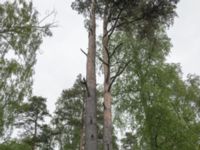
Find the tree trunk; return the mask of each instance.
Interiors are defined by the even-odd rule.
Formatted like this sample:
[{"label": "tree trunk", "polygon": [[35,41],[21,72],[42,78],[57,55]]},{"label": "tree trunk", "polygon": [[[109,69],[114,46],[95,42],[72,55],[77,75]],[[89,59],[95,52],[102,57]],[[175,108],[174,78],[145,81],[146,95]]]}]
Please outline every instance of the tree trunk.
[{"label": "tree trunk", "polygon": [[108,25],[107,10],[107,6],[105,9],[103,21],[103,42],[102,40],[103,46],[103,58],[104,64],[103,62],[104,76],[104,113],[104,131],[103,136],[104,146],[104,150],[112,150],[112,115],[111,108],[112,98],[110,88],[110,63],[108,43],[109,43],[108,31],[107,29]]},{"label": "tree trunk", "polygon": [[82,123],[81,121],[82,125],[81,129],[80,144],[80,150],[85,150],[85,131],[84,133],[85,129],[85,94],[84,92],[83,98],[83,102],[82,117]]},{"label": "tree trunk", "polygon": [[60,135],[58,139],[59,140],[59,144],[60,144],[59,150],[64,150],[63,146],[64,147],[62,140],[62,135]]},{"label": "tree trunk", "polygon": [[85,148],[85,136],[84,132],[85,128],[83,123],[82,125],[81,131],[80,142],[80,150],[84,150]]},{"label": "tree trunk", "polygon": [[34,131],[32,145],[32,150],[36,150],[36,143],[37,133],[37,129],[38,123],[37,125],[38,116],[36,116],[36,119],[34,121]]},{"label": "tree trunk", "polygon": [[90,13],[89,26],[89,41],[88,46],[87,63],[86,78],[88,91],[87,95],[86,104],[86,122],[85,126],[86,146],[86,150],[97,150],[97,130],[96,111],[97,108],[96,103],[96,75],[95,66],[96,46],[96,24],[95,9],[96,1],[94,0],[92,0],[90,9],[91,9]]}]

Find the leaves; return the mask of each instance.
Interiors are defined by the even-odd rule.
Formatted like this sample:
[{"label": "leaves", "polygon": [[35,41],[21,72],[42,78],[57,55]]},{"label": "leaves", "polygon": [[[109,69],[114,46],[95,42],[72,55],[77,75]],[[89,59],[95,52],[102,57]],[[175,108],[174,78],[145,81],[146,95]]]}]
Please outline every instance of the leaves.
[{"label": "leaves", "polygon": [[199,85],[199,78],[194,76],[189,76],[189,80],[184,81],[181,76],[181,70],[179,64],[167,64],[164,59],[169,52],[170,45],[169,40],[163,31],[164,30],[158,30],[154,37],[150,39],[146,38],[145,39],[137,38],[133,35],[132,37],[125,35],[121,36],[121,40],[125,40],[124,53],[130,54],[125,56],[132,61],[132,64],[128,67],[121,78],[119,78],[114,88],[116,98],[116,112],[124,114],[127,118],[123,121],[130,120],[129,125],[132,132],[130,132],[130,136],[127,135],[122,141],[124,144],[125,149],[142,148],[151,150],[156,149],[168,150],[169,149],[197,149],[198,141],[198,134],[196,130],[199,123],[197,120],[196,115],[198,111],[193,108],[197,108],[194,101],[198,101],[200,92]]},{"label": "leaves", "polygon": [[[44,124],[46,118],[51,116],[50,115],[48,112],[46,104],[46,98],[34,96],[30,98],[27,103],[23,103],[20,107],[19,105],[18,111],[17,113],[19,114],[17,118],[18,121],[15,122],[15,127],[20,128],[18,129],[23,129],[22,131],[21,138],[25,139],[26,142],[24,143],[28,143],[30,146],[34,146],[35,147],[41,143],[48,143],[48,140],[50,140],[51,136],[50,138],[46,130],[50,130],[47,125]],[[44,136],[46,136],[46,139],[47,141],[44,141]]]},{"label": "leaves", "polygon": [[32,2],[27,2],[23,0],[16,0],[14,1],[5,1],[0,3],[0,21],[1,19],[0,28],[0,79],[1,77],[0,86],[0,103],[2,107],[0,109],[5,112],[3,117],[4,121],[3,122],[8,125],[14,120],[15,114],[13,114],[16,110],[15,106],[12,106],[12,104],[21,103],[25,97],[30,96],[32,89],[32,83],[33,81],[32,76],[34,72],[33,67],[36,62],[36,55],[40,45],[42,41],[43,36],[51,35],[49,28],[50,28],[50,25],[40,25],[38,18],[38,13],[33,7]]}]

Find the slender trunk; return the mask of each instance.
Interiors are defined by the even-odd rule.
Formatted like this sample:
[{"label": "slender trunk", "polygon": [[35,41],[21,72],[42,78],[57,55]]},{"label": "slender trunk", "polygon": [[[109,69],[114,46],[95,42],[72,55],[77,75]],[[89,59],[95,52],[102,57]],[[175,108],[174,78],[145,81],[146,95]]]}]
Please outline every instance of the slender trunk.
[{"label": "slender trunk", "polygon": [[104,146],[104,150],[112,150],[112,114],[111,109],[112,97],[110,92],[106,90],[108,89],[108,83],[104,83],[104,110],[104,132],[103,136]]},{"label": "slender trunk", "polygon": [[81,131],[80,144],[80,150],[85,150],[85,131],[84,133],[85,129],[85,92],[83,98],[83,102],[82,117],[82,123],[81,121],[82,125]]},{"label": "slender trunk", "polygon": [[103,66],[104,72],[104,109],[104,131],[103,136],[104,146],[104,150],[112,150],[112,115],[111,108],[112,98],[110,88],[110,60],[108,43],[109,43],[108,31],[107,29],[108,25],[107,12],[107,6],[105,9],[103,21],[103,58],[104,62]]},{"label": "slender trunk", "polygon": [[58,139],[59,140],[59,144],[60,144],[59,150],[64,150],[63,146],[64,148],[62,140],[62,134],[61,134]]},{"label": "slender trunk", "polygon": [[85,140],[84,129],[85,129],[84,126],[82,126],[81,131],[80,144],[80,148],[78,149],[83,150],[84,150],[85,146],[85,142],[84,138]]},{"label": "slender trunk", "polygon": [[32,144],[32,150],[36,150],[36,145],[37,131],[37,121],[38,117],[36,115],[36,118],[34,122],[34,132]]},{"label": "slender trunk", "polygon": [[86,126],[85,132],[86,140],[86,150],[97,150],[97,130],[96,111],[96,75],[95,66],[96,46],[96,25],[95,8],[96,2],[97,1],[93,0],[91,2],[91,7],[89,25],[89,39],[88,48],[87,63],[86,78],[88,91],[86,102],[86,122],[85,126]]}]

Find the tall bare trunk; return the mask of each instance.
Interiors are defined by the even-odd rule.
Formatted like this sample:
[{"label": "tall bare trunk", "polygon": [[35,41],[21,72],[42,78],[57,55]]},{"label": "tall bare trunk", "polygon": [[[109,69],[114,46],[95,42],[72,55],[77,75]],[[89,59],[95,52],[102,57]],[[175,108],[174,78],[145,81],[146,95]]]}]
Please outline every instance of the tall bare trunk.
[{"label": "tall bare trunk", "polygon": [[110,90],[110,60],[108,43],[109,43],[108,31],[107,29],[108,25],[107,12],[107,8],[105,8],[105,11],[103,21],[103,57],[104,65],[103,63],[104,73],[104,131],[103,136],[104,146],[104,150],[112,150],[112,115],[111,108],[112,98]]},{"label": "tall bare trunk", "polygon": [[88,92],[86,102],[86,122],[85,126],[86,126],[85,132],[86,140],[86,150],[97,150],[97,130],[96,111],[97,108],[96,103],[96,75],[95,66],[96,46],[96,25],[95,8],[96,2],[97,1],[93,0],[91,2],[89,25],[89,40],[88,47],[87,64],[86,77]]}]

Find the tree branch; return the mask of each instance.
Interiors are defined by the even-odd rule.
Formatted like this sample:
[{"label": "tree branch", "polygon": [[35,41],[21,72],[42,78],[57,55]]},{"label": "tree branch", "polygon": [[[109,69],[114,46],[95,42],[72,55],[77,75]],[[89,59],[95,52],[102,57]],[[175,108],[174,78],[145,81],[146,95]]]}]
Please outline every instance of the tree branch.
[{"label": "tree branch", "polygon": [[114,55],[119,48],[123,45],[123,43],[119,43],[114,49],[112,53],[111,52],[110,57],[111,59],[113,55],[114,57]]},{"label": "tree branch", "polygon": [[118,77],[122,74],[127,67],[131,62],[133,60],[130,60],[122,67],[119,66],[119,67],[116,73],[112,78],[111,76],[111,80],[108,90],[109,92],[113,84],[117,78]]},{"label": "tree branch", "polygon": [[123,9],[120,9],[118,14],[116,18],[114,23],[108,32],[109,33],[108,37],[110,38],[113,33],[114,32],[116,28],[121,15]]},{"label": "tree branch", "polygon": [[[110,65],[104,61],[100,56],[96,55],[99,60],[104,64],[108,66]],[[87,57],[89,55],[82,49],[80,49],[83,54]]]},{"label": "tree branch", "polygon": [[83,54],[87,57],[89,55],[82,49],[80,49]]},{"label": "tree branch", "polygon": [[0,34],[9,33],[19,33],[24,32],[24,29],[28,28],[32,28],[43,29],[48,28],[52,27],[50,28],[54,27],[58,27],[52,23],[53,24],[47,24],[43,26],[28,25],[22,26],[14,26],[10,28],[0,29]]},{"label": "tree branch", "polygon": [[97,58],[104,64],[108,66],[110,65],[104,61],[101,57],[97,55]]},{"label": "tree branch", "polygon": [[[130,24],[135,22],[138,21],[142,20],[142,19],[145,17],[141,16],[140,17],[129,20],[126,20],[122,22],[117,25],[116,24],[116,28],[118,28],[124,25],[125,24]],[[126,18],[125,16],[124,18]]]},{"label": "tree branch", "polygon": [[52,11],[39,21],[39,25],[41,23],[54,14],[55,16],[56,13],[54,9],[53,11]]}]

